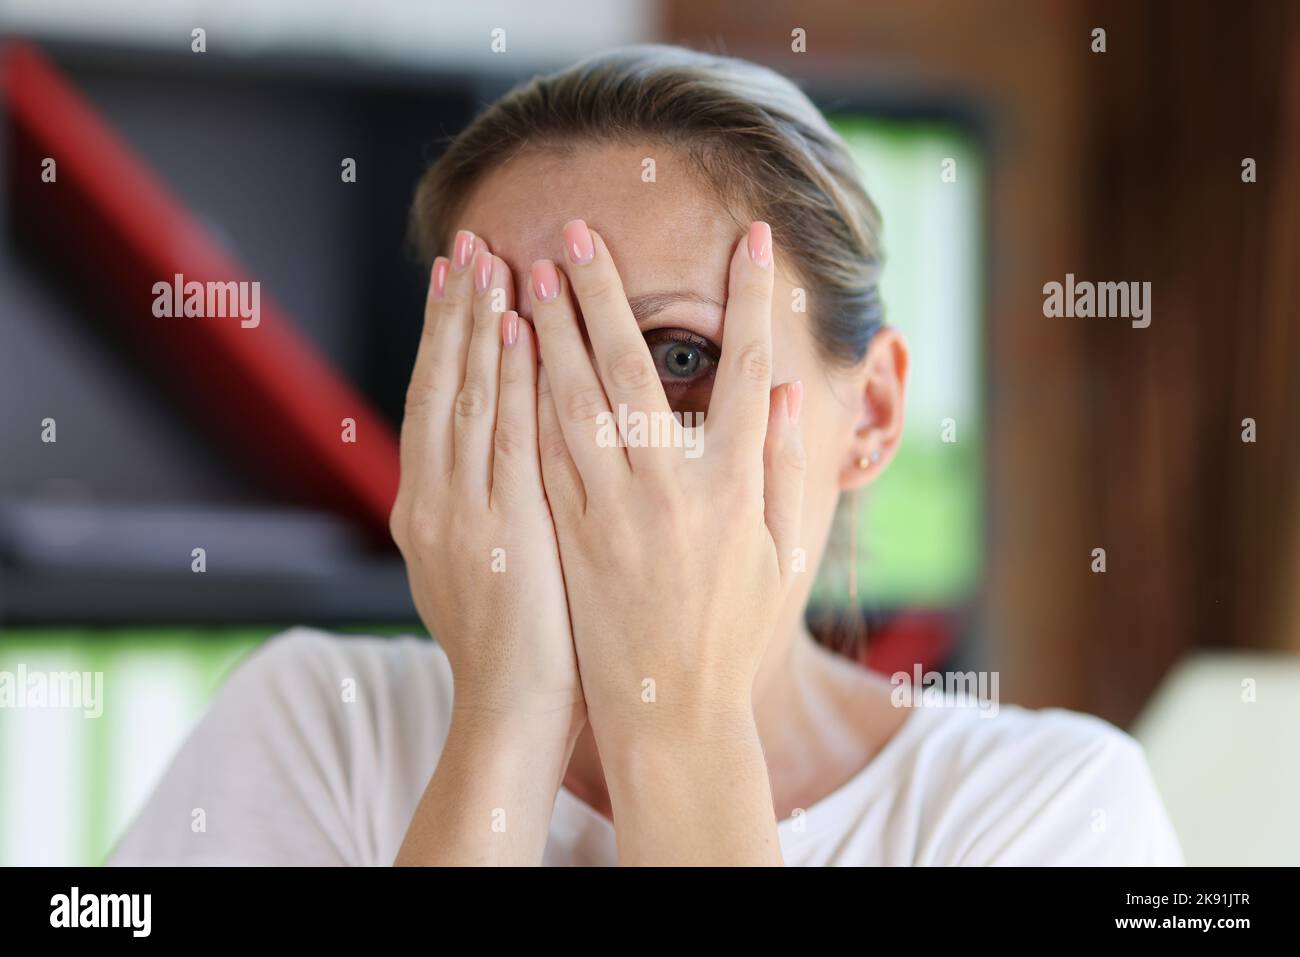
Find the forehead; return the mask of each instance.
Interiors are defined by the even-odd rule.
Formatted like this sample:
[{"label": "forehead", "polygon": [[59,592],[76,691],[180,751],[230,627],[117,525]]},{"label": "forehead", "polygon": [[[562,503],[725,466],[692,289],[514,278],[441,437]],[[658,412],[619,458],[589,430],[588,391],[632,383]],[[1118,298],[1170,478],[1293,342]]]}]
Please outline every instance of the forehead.
[{"label": "forehead", "polygon": [[[569,148],[531,148],[490,172],[476,187],[454,227],[474,230],[512,268],[517,288],[516,300],[525,314],[529,300],[523,286],[532,262],[543,257],[563,261],[562,226],[580,217],[603,236],[615,260],[628,295],[688,289],[722,301],[730,256],[742,230],[696,173],[683,154],[663,145],[620,144],[577,144]],[[654,160],[654,180],[647,182],[646,160]]]}]

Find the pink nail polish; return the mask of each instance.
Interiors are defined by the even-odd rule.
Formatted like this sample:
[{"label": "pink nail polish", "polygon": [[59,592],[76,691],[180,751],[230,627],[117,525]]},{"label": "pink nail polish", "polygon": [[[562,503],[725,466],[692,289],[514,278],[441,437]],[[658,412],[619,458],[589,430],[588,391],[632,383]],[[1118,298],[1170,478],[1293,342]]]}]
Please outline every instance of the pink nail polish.
[{"label": "pink nail polish", "polygon": [[761,268],[767,268],[772,262],[771,248],[771,233],[770,226],[764,222],[754,222],[751,226],[748,236],[748,250],[752,261]]},{"label": "pink nail polish", "polygon": [[475,236],[471,231],[462,230],[457,233],[454,244],[452,266],[458,272],[469,266],[475,245]]},{"label": "pink nail polish", "polygon": [[476,290],[480,293],[486,292],[490,282],[492,267],[492,256],[486,252],[479,252],[474,258],[474,273]]},{"label": "pink nail polish", "polygon": [[539,260],[533,264],[531,272],[534,299],[539,301],[548,302],[554,300],[559,294],[559,281],[557,272],[553,263],[548,260]]},{"label": "pink nail polish", "polygon": [[444,257],[439,256],[434,261],[431,273],[430,294],[431,298],[438,300],[442,299],[445,293],[446,283],[449,265],[449,261]]},{"label": "pink nail polish", "polygon": [[787,387],[787,415],[792,424],[797,424],[801,410],[803,395],[803,386],[801,380],[796,380]]},{"label": "pink nail polish", "polygon": [[502,333],[504,346],[508,348],[512,347],[516,344],[518,336],[518,315],[516,311],[511,310],[504,313],[502,317]]},{"label": "pink nail polish", "polygon": [[590,263],[594,257],[594,244],[589,230],[585,222],[579,218],[565,225],[563,229],[564,240],[569,259],[574,264],[581,265]]}]

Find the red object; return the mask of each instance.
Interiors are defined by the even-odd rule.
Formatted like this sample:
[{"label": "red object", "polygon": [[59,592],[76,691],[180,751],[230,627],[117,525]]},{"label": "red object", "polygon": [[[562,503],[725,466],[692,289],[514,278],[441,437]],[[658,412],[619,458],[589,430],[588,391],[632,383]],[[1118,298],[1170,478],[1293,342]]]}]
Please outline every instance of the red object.
[{"label": "red object", "polygon": [[[157,318],[152,315],[153,284],[182,273],[186,281],[243,281],[251,278],[31,44],[8,43],[0,77],[12,124],[10,172],[16,220],[26,237],[40,242],[104,308],[102,315],[154,360],[159,377],[268,482],[294,501],[313,501],[359,518],[387,542],[387,523],[399,476],[398,440],[389,427],[297,330],[288,317],[264,296],[259,327],[243,329],[238,319]],[[954,646],[953,620],[943,614],[905,613],[892,616],[872,634],[859,660],[882,674],[939,667]],[[42,158],[57,160],[57,184],[41,183]],[[341,442],[342,418],[356,420],[356,444]]]},{"label": "red object", "polygon": [[956,645],[954,621],[948,614],[932,612],[901,612],[893,616],[870,637],[860,659],[867,668],[888,676],[900,671],[912,676],[915,666],[920,665],[923,672],[941,667]]},{"label": "red object", "polygon": [[[392,429],[296,329],[289,317],[263,294],[259,326],[243,329],[239,318],[158,318],[153,315],[153,285],[182,273],[186,282],[238,282],[254,280],[32,44],[17,41],[7,44],[0,76],[11,124],[10,173],[16,223],[25,240],[37,241],[103,309],[101,314],[154,362],[159,375],[262,479],[292,498],[336,509],[359,519],[384,538],[399,476],[398,443]],[[42,183],[42,161],[47,156],[57,162],[57,182]],[[356,444],[341,441],[344,418],[355,420]]]}]

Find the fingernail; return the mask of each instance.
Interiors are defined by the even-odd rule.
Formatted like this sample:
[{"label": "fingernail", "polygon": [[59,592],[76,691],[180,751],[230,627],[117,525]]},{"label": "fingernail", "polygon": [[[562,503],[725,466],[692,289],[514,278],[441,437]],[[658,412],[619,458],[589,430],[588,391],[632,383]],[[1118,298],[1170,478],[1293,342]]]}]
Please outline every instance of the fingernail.
[{"label": "fingernail", "polygon": [[803,386],[801,380],[796,380],[788,385],[786,396],[787,414],[792,424],[797,424],[801,409],[803,397]]},{"label": "fingernail", "polygon": [[580,219],[575,219],[564,226],[563,235],[568,256],[572,263],[581,265],[590,263],[594,257],[594,244],[589,230],[585,222]]},{"label": "fingernail", "polygon": [[435,260],[432,267],[431,276],[430,294],[433,299],[442,299],[445,293],[446,281],[450,262],[444,257],[439,256]]},{"label": "fingernail", "polygon": [[752,261],[760,267],[765,268],[771,264],[771,230],[768,224],[760,221],[752,223],[748,236],[748,250]]},{"label": "fingernail", "polygon": [[492,267],[492,255],[487,252],[479,252],[474,259],[474,271],[475,285],[477,292],[482,293],[486,291],[490,282]]},{"label": "fingernail", "polygon": [[531,271],[534,298],[539,301],[548,302],[554,300],[559,294],[559,281],[557,272],[553,263],[548,260],[539,260],[533,264]]},{"label": "fingernail", "polygon": [[452,267],[458,272],[464,270],[470,263],[476,238],[472,232],[466,230],[462,230],[457,233],[454,245]]},{"label": "fingernail", "polygon": [[505,347],[509,348],[514,346],[517,341],[518,335],[518,314],[513,309],[504,313],[502,317],[502,336]]}]

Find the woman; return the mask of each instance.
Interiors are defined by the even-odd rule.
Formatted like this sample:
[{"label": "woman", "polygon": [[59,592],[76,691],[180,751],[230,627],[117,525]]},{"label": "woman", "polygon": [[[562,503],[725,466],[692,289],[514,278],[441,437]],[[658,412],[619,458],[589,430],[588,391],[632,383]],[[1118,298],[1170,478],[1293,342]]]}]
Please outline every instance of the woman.
[{"label": "woman", "polygon": [[[407,566],[414,603],[435,641],[342,639],[300,629],[270,641],[235,672],[112,857],[115,863],[456,864],[931,864],[1180,863],[1180,851],[1137,744],[1117,729],[1085,715],[1002,707],[993,721],[966,707],[895,708],[889,683],[817,645],[804,624],[808,596],[842,492],[868,485],[888,464],[901,438],[908,355],[901,337],[880,323],[877,217],[843,145],[811,103],[786,79],[745,62],[656,46],[608,53],[510,92],[463,132],[419,184],[414,229],[432,261],[425,319],[402,429],[402,481],[390,524]],[[671,414],[707,412],[706,425],[687,433]],[[672,423],[654,433],[633,423]]]}]

